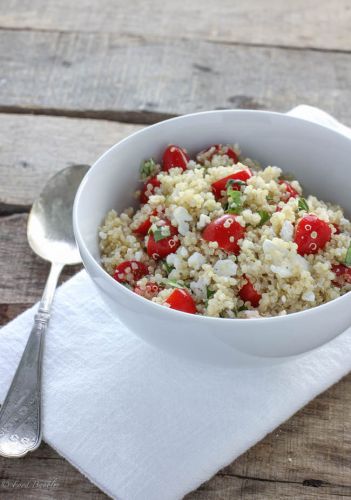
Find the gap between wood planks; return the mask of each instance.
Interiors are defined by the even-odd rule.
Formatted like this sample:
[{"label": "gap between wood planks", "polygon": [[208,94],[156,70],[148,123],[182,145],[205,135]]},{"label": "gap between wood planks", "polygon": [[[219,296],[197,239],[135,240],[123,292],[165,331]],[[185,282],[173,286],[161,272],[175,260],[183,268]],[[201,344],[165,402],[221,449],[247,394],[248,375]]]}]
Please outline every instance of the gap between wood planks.
[{"label": "gap between wood planks", "polygon": [[31,208],[31,205],[23,205],[8,203],[10,204],[0,202],[0,217],[8,217],[12,215],[23,214],[28,214]]},{"label": "gap between wood planks", "polygon": [[[303,51],[305,50],[319,52],[334,53],[351,54],[351,50],[347,49],[326,48],[310,46],[288,45],[272,43],[244,42],[223,39],[219,40],[204,37],[200,39],[200,41],[219,45],[230,46],[246,47],[267,48]],[[51,33],[59,35],[64,34],[78,35],[82,34],[89,35],[101,35],[101,31],[97,30],[64,30],[44,28],[34,28],[29,26],[25,27],[7,26],[0,26],[0,31],[34,32],[43,33]],[[165,40],[165,37],[161,35],[159,36],[155,35],[146,37],[126,32],[122,34],[124,38],[134,40],[144,40],[150,42],[160,42]],[[177,41],[181,40],[186,41],[193,41],[193,38],[184,36],[176,37],[167,35],[167,41]],[[116,33],[112,31],[105,31],[104,34],[113,36]]]},{"label": "gap between wood planks", "polygon": [[110,121],[140,125],[150,125],[163,120],[179,116],[176,114],[145,110],[103,110],[105,109],[98,110],[88,109],[84,110],[64,109],[66,108],[42,107],[20,106],[8,105],[10,106],[0,104],[0,113],[7,114],[19,114],[45,116],[51,116],[73,118],[90,119]]},{"label": "gap between wood planks", "polygon": [[[245,475],[236,474],[223,472],[219,471],[216,475],[223,477],[227,476],[230,477],[235,477],[239,479],[249,480],[253,480],[265,482],[287,484],[294,484],[309,487],[317,488],[326,486],[333,487],[338,487],[347,489],[351,489],[351,485],[332,483],[331,482],[318,479],[308,478],[310,479],[305,479],[301,481],[296,481],[279,479],[275,479],[258,477],[253,477]],[[350,495],[351,497],[351,490]]]}]

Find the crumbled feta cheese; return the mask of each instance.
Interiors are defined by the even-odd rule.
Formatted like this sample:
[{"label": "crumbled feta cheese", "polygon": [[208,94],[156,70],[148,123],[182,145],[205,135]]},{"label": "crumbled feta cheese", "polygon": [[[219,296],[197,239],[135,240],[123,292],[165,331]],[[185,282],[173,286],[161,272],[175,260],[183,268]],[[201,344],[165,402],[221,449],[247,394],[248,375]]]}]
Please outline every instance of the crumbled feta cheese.
[{"label": "crumbled feta cheese", "polygon": [[263,249],[265,256],[271,264],[270,268],[272,272],[283,278],[287,278],[293,276],[293,275],[309,268],[308,262],[303,257],[296,253],[296,251],[289,248],[289,243],[275,237],[273,240],[265,240],[263,244]]},{"label": "crumbled feta cheese", "polygon": [[178,207],[173,211],[173,216],[177,224],[179,233],[184,236],[189,232],[189,222],[192,221],[192,217],[187,210],[183,207]]},{"label": "crumbled feta cheese", "polygon": [[199,220],[197,224],[197,229],[201,230],[202,229],[210,223],[211,221],[210,217],[204,214],[201,214],[199,218]]},{"label": "crumbled feta cheese", "polygon": [[184,258],[188,257],[189,253],[187,249],[183,246],[180,246],[178,250],[177,251],[177,252],[180,256]]},{"label": "crumbled feta cheese", "polygon": [[200,269],[203,263],[204,264],[206,260],[204,256],[198,252],[194,252],[189,258],[188,261],[188,265],[193,268],[196,269]]},{"label": "crumbled feta cheese", "polygon": [[190,283],[190,287],[193,292],[197,298],[202,299],[206,299],[207,297],[207,287],[210,281],[207,276],[201,276],[197,281],[193,281]]},{"label": "crumbled feta cheese", "polygon": [[257,310],[245,310],[247,311],[243,311],[244,316],[245,314],[246,319],[250,319],[261,318],[261,316]]},{"label": "crumbled feta cheese", "polygon": [[311,291],[306,291],[308,292],[304,292],[302,296],[302,300],[309,302],[313,302],[315,299],[315,294]]},{"label": "crumbled feta cheese", "polygon": [[166,261],[168,265],[171,265],[175,267],[176,269],[180,267],[181,265],[181,261],[180,257],[176,254],[175,253],[171,253],[166,257]]},{"label": "crumbled feta cheese", "polygon": [[215,273],[219,276],[225,276],[229,277],[235,275],[237,271],[237,266],[232,260],[228,259],[223,259],[225,260],[219,260],[214,264],[213,269]]},{"label": "crumbled feta cheese", "polygon": [[282,228],[280,232],[280,237],[285,241],[292,241],[293,238],[294,228],[293,224],[289,221],[287,220],[285,221],[284,222]]},{"label": "crumbled feta cheese", "polygon": [[288,264],[278,266],[272,264],[270,267],[273,273],[274,273],[278,275],[283,278],[287,278],[292,276],[293,273],[292,272],[291,266],[287,263]]}]

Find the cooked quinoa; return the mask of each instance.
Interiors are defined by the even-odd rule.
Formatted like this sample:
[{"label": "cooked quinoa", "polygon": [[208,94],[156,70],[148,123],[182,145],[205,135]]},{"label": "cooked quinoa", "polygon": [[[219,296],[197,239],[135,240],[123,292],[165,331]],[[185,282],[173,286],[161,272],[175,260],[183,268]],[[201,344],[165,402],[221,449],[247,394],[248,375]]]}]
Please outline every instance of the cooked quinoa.
[{"label": "cooked quinoa", "polygon": [[102,266],[117,280],[153,302],[184,311],[215,317],[244,318],[282,315],[314,307],[334,299],[351,290],[351,222],[345,218],[340,207],[303,194],[303,189],[297,180],[288,180],[278,166],[259,167],[258,163],[242,156],[237,145],[215,145],[200,153],[193,159],[189,158],[186,151],[172,145],[166,149],[160,165],[151,160],[144,161],[141,168],[142,188],[136,195],[142,201],[138,209],[128,208],[118,215],[113,209],[107,215],[99,231]]}]

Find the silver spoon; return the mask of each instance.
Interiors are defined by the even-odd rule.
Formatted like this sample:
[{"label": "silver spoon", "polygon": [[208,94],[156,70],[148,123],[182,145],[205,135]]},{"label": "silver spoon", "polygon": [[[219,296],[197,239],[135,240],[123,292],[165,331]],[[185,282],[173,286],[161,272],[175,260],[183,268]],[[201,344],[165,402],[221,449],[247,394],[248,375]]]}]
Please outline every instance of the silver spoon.
[{"label": "silver spoon", "polygon": [[33,251],[44,259],[51,262],[51,268],[39,307],[34,319],[34,324],[21,359],[6,397],[0,411],[0,455],[7,457],[20,457],[37,448],[41,441],[41,365],[44,335],[47,328],[50,316],[50,309],[59,277],[64,266],[78,264],[81,260],[74,238],[72,224],[72,211],[75,194],[82,179],[89,167],[85,165],[74,165],[59,172],[49,180],[39,197],[34,203],[28,218],[27,235],[29,243]]}]

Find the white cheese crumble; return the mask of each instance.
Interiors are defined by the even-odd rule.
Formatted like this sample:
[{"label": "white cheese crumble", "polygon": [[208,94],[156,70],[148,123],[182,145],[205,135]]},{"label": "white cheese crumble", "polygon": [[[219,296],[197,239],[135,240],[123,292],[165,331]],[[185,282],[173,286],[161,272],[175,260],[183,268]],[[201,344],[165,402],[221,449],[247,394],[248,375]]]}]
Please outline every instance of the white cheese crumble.
[{"label": "white cheese crumble", "polygon": [[233,276],[236,274],[237,270],[237,266],[232,260],[228,259],[223,259],[225,260],[219,260],[214,264],[213,269],[215,273],[219,276],[224,276],[228,277]]},{"label": "white cheese crumble", "polygon": [[280,237],[285,241],[292,241],[293,238],[294,228],[293,224],[289,221],[287,220],[285,221],[284,222],[282,228],[280,232]]},{"label": "white cheese crumble", "polygon": [[251,319],[260,318],[262,317],[257,310],[246,310],[242,312],[245,315],[246,319]]},{"label": "white cheese crumble", "polygon": [[173,211],[173,216],[177,224],[179,233],[184,236],[189,232],[189,222],[193,221],[192,220],[192,217],[187,210],[183,207],[178,207]]},{"label": "white cheese crumble", "polygon": [[302,296],[302,300],[309,302],[313,302],[315,299],[315,294],[311,291],[306,291],[308,292],[304,292]]},{"label": "white cheese crumble", "polygon": [[190,283],[190,287],[193,292],[197,298],[202,299],[206,299],[207,295],[207,287],[210,281],[207,276],[201,276],[197,281],[193,281]]},{"label": "white cheese crumble", "polygon": [[197,229],[201,230],[202,229],[210,223],[211,221],[210,217],[204,214],[201,214],[199,218],[199,220],[197,224]]},{"label": "white cheese crumble", "polygon": [[173,253],[171,253],[166,257],[166,261],[168,265],[174,266],[176,269],[181,267],[182,260],[180,258],[177,254]]},{"label": "white cheese crumble", "polygon": [[194,252],[189,258],[188,261],[188,265],[193,268],[197,270],[201,268],[202,264],[204,264],[206,260],[204,256],[198,252]]},{"label": "white cheese crumble", "polygon": [[263,249],[265,256],[269,262],[271,262],[270,268],[272,272],[283,278],[291,277],[293,274],[300,273],[304,270],[308,270],[309,266],[307,261],[301,256],[291,249],[290,249],[288,244],[281,239],[275,238],[272,240],[265,240],[263,244]]}]

